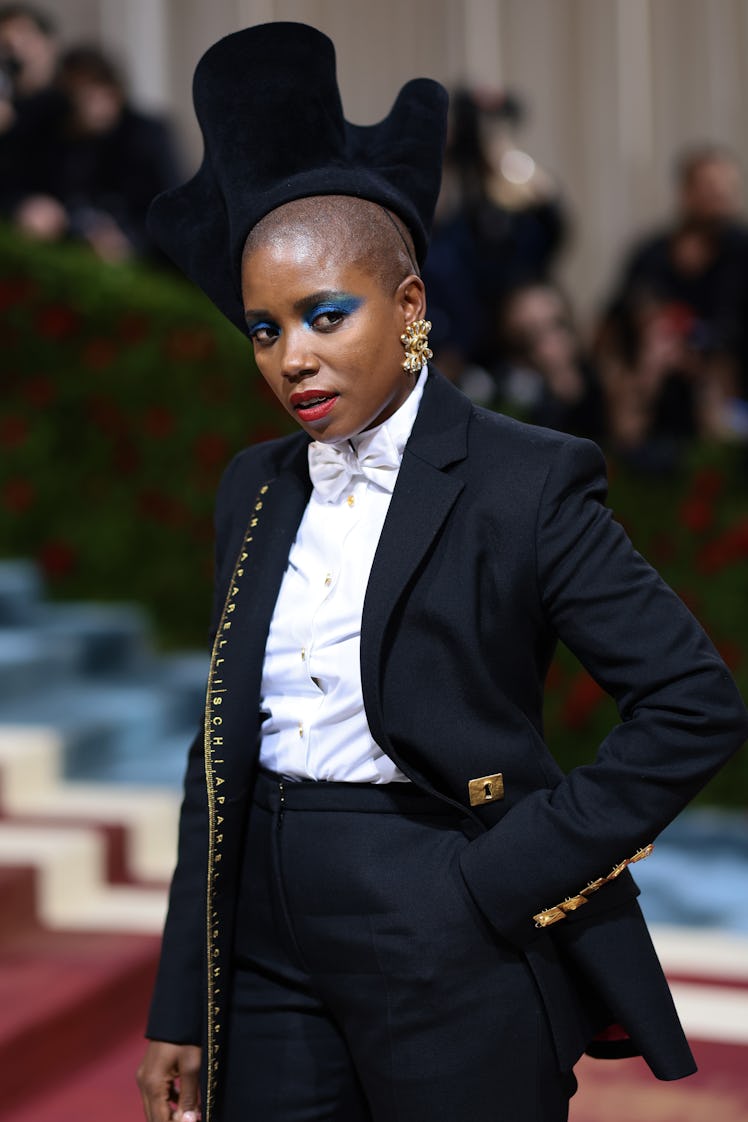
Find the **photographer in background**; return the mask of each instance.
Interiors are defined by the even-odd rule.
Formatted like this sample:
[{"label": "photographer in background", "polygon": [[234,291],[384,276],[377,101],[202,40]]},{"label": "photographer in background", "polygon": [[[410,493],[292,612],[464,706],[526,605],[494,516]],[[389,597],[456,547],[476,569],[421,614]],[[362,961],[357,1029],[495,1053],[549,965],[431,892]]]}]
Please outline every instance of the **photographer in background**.
[{"label": "photographer in background", "polygon": [[30,4],[0,4],[0,216],[10,218],[29,233],[50,238],[61,236],[67,226],[64,210],[46,191],[50,173],[50,142],[59,127],[65,112],[65,99],[54,84],[57,69],[58,49],[55,25],[45,13]]},{"label": "photographer in background", "polygon": [[[0,137],[0,210],[25,234],[46,241],[73,239],[86,242],[101,259],[113,262],[153,253],[145,228],[145,215],[152,197],[174,185],[181,177],[171,131],[161,119],[137,111],[128,100],[125,79],[108,54],[95,45],[75,45],[58,56],[50,25],[30,10],[17,6],[0,8],[0,75],[5,77],[7,129]],[[42,79],[53,84],[37,88]]]},{"label": "photographer in background", "polygon": [[726,148],[710,144],[687,150],[677,161],[677,212],[671,226],[642,240],[630,254],[598,330],[597,356],[608,399],[611,434],[616,444],[652,467],[663,467],[677,455],[678,447],[691,436],[724,438],[737,434],[741,397],[745,395],[745,374],[740,365],[745,343],[744,311],[748,295],[748,230],[741,216],[742,175],[735,156]]},{"label": "photographer in background", "polygon": [[509,290],[530,280],[546,279],[561,247],[568,222],[557,182],[518,144],[517,137],[526,116],[524,103],[510,91],[486,89],[458,89],[452,93],[443,182],[424,277],[429,289],[429,313],[433,326],[431,343],[441,370],[471,393],[476,368],[491,369],[500,344],[496,336],[498,308]]},{"label": "photographer in background", "polygon": [[586,355],[568,300],[558,287],[550,282],[533,280],[517,285],[506,294],[499,311],[499,360],[496,371],[499,394],[497,407],[533,424],[600,441],[605,437],[602,394],[595,370]]},{"label": "photographer in background", "polygon": [[170,128],[159,118],[139,112],[128,101],[124,78],[111,58],[96,46],[80,45],[68,49],[60,59],[57,83],[66,101],[66,112],[53,143],[53,170],[48,189],[65,209],[68,236],[86,241],[102,259],[112,261],[152,252],[145,225],[146,213],[152,197],[174,185],[181,177]]}]

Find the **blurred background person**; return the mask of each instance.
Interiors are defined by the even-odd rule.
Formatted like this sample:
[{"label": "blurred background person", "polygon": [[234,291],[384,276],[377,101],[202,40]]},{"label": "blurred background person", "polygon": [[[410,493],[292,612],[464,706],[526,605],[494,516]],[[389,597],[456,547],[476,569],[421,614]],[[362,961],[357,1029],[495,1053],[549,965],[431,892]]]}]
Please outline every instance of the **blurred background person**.
[{"label": "blurred background person", "polygon": [[48,242],[72,237],[86,241],[103,260],[114,261],[150,253],[151,249],[144,219],[152,197],[179,181],[181,171],[171,130],[163,120],[140,112],[129,103],[124,77],[111,57],[97,45],[75,45],[60,54],[51,22],[40,12],[17,5],[0,8],[0,78],[4,78],[4,100],[0,98],[0,211],[26,234]]},{"label": "blurred background person", "polygon": [[558,189],[550,175],[516,144],[515,135],[525,116],[524,106],[512,92],[459,89],[452,96],[444,181],[424,276],[430,292],[429,314],[433,323],[431,342],[440,368],[458,383],[472,366],[490,367],[496,356],[496,311],[506,291],[529,278],[546,277],[563,241],[567,221]]},{"label": "blurred background person", "polygon": [[146,213],[153,196],[178,182],[180,170],[170,129],[161,119],[141,113],[128,102],[125,83],[119,69],[103,50],[91,45],[79,45],[68,50],[61,56],[57,81],[66,103],[66,113],[54,142],[49,191],[65,209],[68,234],[86,240],[102,259],[115,260],[151,250],[145,226]]},{"label": "blurred background person", "polygon": [[635,467],[657,472],[670,470],[678,466],[682,453],[699,434],[699,417],[694,368],[700,356],[692,355],[688,337],[691,320],[677,305],[670,305],[643,291],[631,293],[617,302],[607,319],[598,348],[599,367],[605,394],[608,438],[608,449]]},{"label": "blurred background person", "polygon": [[737,431],[746,384],[745,371],[746,345],[745,314],[748,298],[748,230],[743,219],[741,172],[735,156],[726,147],[704,145],[687,150],[677,162],[676,212],[671,225],[641,240],[630,252],[604,314],[597,335],[597,349],[608,395],[611,430],[617,447],[630,453],[649,444],[652,464],[661,464],[666,445],[674,455],[675,442],[696,436],[725,438]]},{"label": "blurred background person", "polygon": [[58,43],[55,24],[47,14],[34,6],[25,4],[2,4],[0,8],[0,217],[13,217],[24,227],[43,236],[58,237],[65,229],[65,217],[60,205],[46,194],[49,171],[49,144],[59,127],[65,112],[64,97],[54,84],[57,69]]},{"label": "blurred background person", "polygon": [[564,294],[550,282],[529,281],[510,290],[503,300],[498,317],[500,356],[497,372],[498,405],[532,423],[600,441],[604,435],[603,399],[598,379],[591,363],[584,353],[583,345],[575,326],[570,306]]}]

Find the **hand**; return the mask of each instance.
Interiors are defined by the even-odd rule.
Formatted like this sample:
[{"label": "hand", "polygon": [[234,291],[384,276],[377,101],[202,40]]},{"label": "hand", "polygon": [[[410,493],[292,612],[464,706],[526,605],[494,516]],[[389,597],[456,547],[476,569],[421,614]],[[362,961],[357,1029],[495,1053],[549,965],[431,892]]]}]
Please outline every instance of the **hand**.
[{"label": "hand", "polygon": [[62,238],[68,229],[69,221],[65,208],[53,197],[44,195],[32,195],[23,200],[14,213],[14,222],[19,229],[29,236],[44,241],[53,241]]},{"label": "hand", "polygon": [[114,220],[105,215],[100,215],[85,235],[87,241],[101,260],[110,263],[119,263],[133,256],[133,247],[126,236]]},{"label": "hand", "polygon": [[150,1041],[137,1075],[137,1081],[143,1100],[146,1122],[199,1122],[199,1083],[201,1060],[201,1049],[193,1045],[180,1045],[158,1041]]}]

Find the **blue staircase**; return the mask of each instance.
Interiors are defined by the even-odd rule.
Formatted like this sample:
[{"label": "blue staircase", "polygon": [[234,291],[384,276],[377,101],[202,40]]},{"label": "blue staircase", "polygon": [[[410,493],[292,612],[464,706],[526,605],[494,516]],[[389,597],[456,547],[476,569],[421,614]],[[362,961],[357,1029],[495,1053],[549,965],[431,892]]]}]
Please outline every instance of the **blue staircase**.
[{"label": "blue staircase", "polygon": [[[128,604],[48,603],[38,570],[28,562],[0,562],[0,724],[45,725],[55,727],[64,739],[64,776],[73,779],[180,787],[188,748],[201,717],[208,666],[207,654],[186,653],[164,656],[154,652],[147,618],[138,606]],[[748,934],[748,816],[700,808],[681,816],[657,841],[654,857],[636,866],[635,875],[642,888],[642,906],[650,922],[722,928]]]},{"label": "blue staircase", "polygon": [[136,604],[53,603],[46,601],[41,576],[33,564],[21,561],[0,562],[0,725],[52,725],[64,739],[64,773],[67,778],[175,786],[180,785],[188,747],[201,716],[208,665],[207,654],[186,653],[164,656],[155,653],[146,616]]}]

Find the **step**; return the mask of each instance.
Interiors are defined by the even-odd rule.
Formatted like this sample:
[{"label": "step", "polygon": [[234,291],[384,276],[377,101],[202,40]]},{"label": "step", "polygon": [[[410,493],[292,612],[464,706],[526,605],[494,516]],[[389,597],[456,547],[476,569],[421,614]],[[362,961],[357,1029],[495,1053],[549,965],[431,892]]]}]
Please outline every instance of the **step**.
[{"label": "step", "polygon": [[109,756],[100,762],[96,772],[99,782],[115,785],[134,784],[159,788],[167,788],[174,792],[181,791],[187,762],[188,751],[196,731],[196,726],[186,730],[159,737],[156,746],[148,745],[149,750]]},{"label": "step", "polygon": [[122,875],[116,878],[135,882],[165,884],[170,878],[175,860],[180,796],[178,789],[144,788],[126,784],[108,785],[68,781],[61,777],[62,738],[51,729],[0,727],[0,807],[7,823],[87,825],[110,830],[116,828],[122,835]]},{"label": "step", "polygon": [[62,641],[71,652],[76,672],[84,676],[125,675],[153,673],[154,655],[151,640],[149,619],[141,607],[130,603],[107,603],[69,602],[65,603],[45,603],[39,611],[37,624],[40,634],[48,641]]},{"label": "step", "polygon": [[37,873],[37,895],[36,906],[40,924],[53,930],[109,931],[158,934],[162,929],[166,911],[167,896],[166,887],[145,887],[125,885],[111,885],[107,882],[106,849],[104,840],[94,827],[54,827],[12,824],[0,820],[0,866],[21,867],[33,866]]},{"label": "step", "polygon": [[692,928],[669,925],[657,924],[650,927],[655,948],[668,976],[675,976],[703,982],[726,982],[742,987],[748,984],[748,934],[727,931],[717,928]]},{"label": "step", "polygon": [[54,639],[49,639],[37,630],[18,628],[0,628],[0,713],[3,706],[23,698],[28,706],[30,696],[36,695],[41,687],[48,688],[49,684],[69,681],[74,673],[74,653],[66,644]]},{"label": "step", "polygon": [[110,764],[151,754],[157,749],[161,739],[176,732],[174,708],[170,697],[153,684],[105,679],[96,682],[80,679],[61,685],[56,683],[35,692],[32,704],[27,696],[5,700],[0,707],[0,724],[31,727],[43,725],[59,730],[64,747],[64,771],[70,778],[105,778]]},{"label": "step", "polygon": [[0,921],[0,957],[2,953],[3,942],[8,939],[14,939],[19,935],[25,935],[38,927],[36,904],[37,896],[36,871],[32,865],[16,865],[12,866],[0,866],[0,900],[2,900],[2,917]]},{"label": "step", "polygon": [[748,820],[744,814],[705,808],[694,808],[688,810],[666,829],[656,842],[653,856],[636,866],[635,877],[642,890],[641,905],[649,924],[667,923],[683,927],[720,927],[748,936]]},{"label": "step", "polygon": [[[16,1108],[31,1095],[39,1096],[120,1042],[124,1035],[142,1031],[156,968],[159,942],[155,937],[97,933],[93,934],[60,934],[52,937],[44,933],[18,940],[14,946],[5,941],[0,966],[0,1069],[3,1075],[2,1117],[16,1118]],[[107,1101],[101,1099],[99,1112],[78,1115],[80,1121],[109,1116]]]},{"label": "step", "polygon": [[0,627],[29,625],[37,619],[43,588],[41,575],[36,565],[29,561],[16,560],[0,561]]},{"label": "step", "polygon": [[171,697],[174,707],[175,719],[181,727],[186,725],[190,727],[197,725],[203,712],[210,661],[208,655],[202,652],[185,651],[165,656],[159,659],[153,680]]}]

